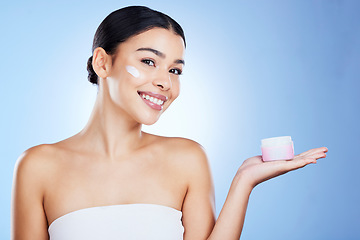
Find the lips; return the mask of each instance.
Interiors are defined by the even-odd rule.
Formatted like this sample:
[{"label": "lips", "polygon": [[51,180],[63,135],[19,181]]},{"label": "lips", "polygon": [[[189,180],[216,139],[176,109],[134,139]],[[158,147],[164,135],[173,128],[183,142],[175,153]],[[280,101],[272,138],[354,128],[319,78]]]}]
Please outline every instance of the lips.
[{"label": "lips", "polygon": [[138,93],[139,95],[146,104],[153,109],[158,111],[162,110],[164,102],[166,102],[168,98],[166,96],[159,94],[157,94],[152,92],[138,91]]}]

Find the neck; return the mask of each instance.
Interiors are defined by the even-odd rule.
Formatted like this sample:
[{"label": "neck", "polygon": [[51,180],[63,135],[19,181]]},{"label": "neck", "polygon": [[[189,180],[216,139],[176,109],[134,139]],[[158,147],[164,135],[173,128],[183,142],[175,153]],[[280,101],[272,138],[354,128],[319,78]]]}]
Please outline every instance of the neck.
[{"label": "neck", "polygon": [[141,142],[142,137],[141,124],[135,121],[118,107],[114,103],[109,96],[108,89],[100,84],[96,102],[89,120],[85,127],[79,134],[85,141],[84,141],[92,150],[105,156],[110,159],[114,159],[119,156],[123,155],[139,147]]}]

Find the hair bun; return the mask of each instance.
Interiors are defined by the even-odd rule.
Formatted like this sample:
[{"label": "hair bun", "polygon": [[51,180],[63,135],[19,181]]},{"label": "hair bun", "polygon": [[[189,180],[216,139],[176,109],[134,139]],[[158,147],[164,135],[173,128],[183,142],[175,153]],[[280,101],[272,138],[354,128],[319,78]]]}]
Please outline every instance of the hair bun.
[{"label": "hair bun", "polygon": [[92,56],[88,59],[87,63],[88,79],[90,82],[94,84],[98,84],[98,77],[93,68],[92,64],[93,56]]}]

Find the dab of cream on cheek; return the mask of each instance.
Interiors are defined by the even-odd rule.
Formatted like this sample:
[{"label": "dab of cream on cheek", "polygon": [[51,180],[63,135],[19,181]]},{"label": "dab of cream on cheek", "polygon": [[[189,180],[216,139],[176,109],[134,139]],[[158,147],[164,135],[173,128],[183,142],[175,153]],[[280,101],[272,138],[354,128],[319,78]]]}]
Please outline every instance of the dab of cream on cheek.
[{"label": "dab of cream on cheek", "polygon": [[290,136],[284,136],[282,137],[278,137],[263,139],[261,141],[261,145],[262,155],[263,161],[286,160],[295,158],[294,157],[294,151],[293,142]]},{"label": "dab of cream on cheek", "polygon": [[128,65],[126,67],[127,72],[133,76],[133,77],[138,78],[140,77],[140,72],[137,70],[138,69],[132,66]]}]

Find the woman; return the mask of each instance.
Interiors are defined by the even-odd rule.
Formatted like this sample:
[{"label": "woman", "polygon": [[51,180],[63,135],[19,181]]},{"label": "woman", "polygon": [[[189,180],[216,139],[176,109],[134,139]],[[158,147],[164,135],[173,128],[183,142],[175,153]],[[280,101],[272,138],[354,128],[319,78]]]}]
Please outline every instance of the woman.
[{"label": "woman", "polygon": [[51,239],[55,240],[92,239],[239,239],[244,221],[245,214],[250,193],[256,185],[266,180],[304,166],[326,156],[326,148],[313,149],[299,155],[290,161],[263,162],[260,155],[246,160],[239,169],[231,185],[227,199],[216,222],[214,212],[214,192],[206,155],[200,145],[188,139],[157,136],[140,131],[142,124],[150,125],[156,122],[161,115],[179,95],[179,78],[184,66],[183,56],[186,44],[183,30],[175,21],[166,15],[148,8],[135,6],[124,8],[111,13],[100,25],[95,35],[93,45],[93,56],[88,60],[89,81],[98,85],[98,93],[94,108],[88,123],[78,134],[57,143],[40,145],[29,149],[21,155],[15,168],[12,205],[12,239]]}]

